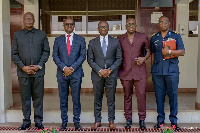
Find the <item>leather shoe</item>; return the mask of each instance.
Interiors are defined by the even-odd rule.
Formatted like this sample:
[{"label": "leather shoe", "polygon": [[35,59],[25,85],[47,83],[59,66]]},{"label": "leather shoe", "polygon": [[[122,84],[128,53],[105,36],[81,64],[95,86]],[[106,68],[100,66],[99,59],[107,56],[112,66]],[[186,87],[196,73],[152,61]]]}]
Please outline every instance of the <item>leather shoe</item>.
[{"label": "leather shoe", "polygon": [[23,123],[18,129],[19,130],[25,130],[30,127],[31,127],[31,124],[27,124]]},{"label": "leather shoe", "polygon": [[42,123],[35,123],[35,127],[37,127],[39,129],[44,129],[44,127]]},{"label": "leather shoe", "polygon": [[126,119],[126,123],[125,127],[126,129],[130,129],[132,124],[132,120],[128,119],[127,121]]},{"label": "leather shoe", "polygon": [[146,129],[145,121],[144,120],[140,120],[139,123],[141,131],[142,130]]},{"label": "leather shoe", "polygon": [[178,123],[171,123],[172,128],[176,130],[180,130],[180,127],[176,124]]},{"label": "leather shoe", "polygon": [[110,130],[115,130],[116,126],[115,128],[115,125],[113,121],[110,121],[109,124]]},{"label": "leather shoe", "polygon": [[93,126],[90,128],[93,130],[95,130],[99,127],[101,127],[101,122],[95,122]]},{"label": "leather shoe", "polygon": [[67,125],[67,123],[62,123],[62,125],[61,125],[59,130],[62,131],[64,131],[66,129]]},{"label": "leather shoe", "polygon": [[162,124],[163,126],[164,124],[164,122],[157,122],[157,124],[153,127],[156,128],[160,128]]},{"label": "leather shoe", "polygon": [[75,123],[74,122],[75,130],[76,130],[80,131],[82,128],[79,122]]}]

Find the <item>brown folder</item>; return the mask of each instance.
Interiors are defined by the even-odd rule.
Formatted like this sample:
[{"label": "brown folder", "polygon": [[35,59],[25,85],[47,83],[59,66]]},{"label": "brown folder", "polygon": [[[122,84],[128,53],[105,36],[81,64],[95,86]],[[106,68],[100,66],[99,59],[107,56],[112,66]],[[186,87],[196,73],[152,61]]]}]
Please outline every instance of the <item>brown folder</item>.
[{"label": "brown folder", "polygon": [[[176,50],[176,43],[175,39],[170,39],[172,40],[163,41],[163,48],[164,48],[166,44],[168,48],[170,50]],[[164,59],[168,59],[176,57],[170,54],[166,55],[164,55]]]}]

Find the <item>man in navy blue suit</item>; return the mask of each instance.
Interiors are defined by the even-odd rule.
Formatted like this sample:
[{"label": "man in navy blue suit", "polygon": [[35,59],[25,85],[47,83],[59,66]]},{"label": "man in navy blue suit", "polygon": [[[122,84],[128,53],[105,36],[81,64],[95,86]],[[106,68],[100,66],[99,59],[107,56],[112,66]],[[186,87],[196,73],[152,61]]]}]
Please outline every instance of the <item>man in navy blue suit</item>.
[{"label": "man in navy blue suit", "polygon": [[60,101],[60,105],[62,124],[60,128],[62,131],[66,129],[68,120],[68,114],[67,116],[68,106],[68,102],[69,86],[71,89],[72,98],[73,104],[73,115],[74,115],[73,119],[74,125],[76,130],[81,130],[82,128],[80,124],[80,115],[81,111],[80,96],[80,92],[82,80],[82,78],[84,75],[82,67],[82,63],[85,61],[86,57],[86,45],[85,40],[82,36],[77,35],[73,32],[75,25],[74,19],[68,18],[66,19],[65,19],[63,23],[64,29],[66,33],[56,38],[54,43],[53,50],[53,59],[55,63],[57,66],[57,78],[59,93]]}]

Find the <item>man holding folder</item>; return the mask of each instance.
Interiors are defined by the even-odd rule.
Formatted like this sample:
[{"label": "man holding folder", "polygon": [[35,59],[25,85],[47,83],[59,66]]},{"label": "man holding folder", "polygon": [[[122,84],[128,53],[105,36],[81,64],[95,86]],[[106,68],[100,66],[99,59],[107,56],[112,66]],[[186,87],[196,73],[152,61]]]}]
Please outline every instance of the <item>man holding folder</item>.
[{"label": "man holding folder", "polygon": [[[169,30],[170,23],[168,18],[165,16],[163,16],[159,18],[158,28],[159,26],[160,31],[153,35],[152,35],[150,43],[152,56],[152,68],[151,70],[153,83],[154,85],[156,98],[157,106],[157,114],[158,112],[157,120],[157,124],[153,127],[156,128],[160,128],[160,125],[164,124],[165,116],[164,109],[164,105],[166,92],[167,92],[169,99],[170,109],[170,113],[169,117],[171,124],[171,126],[175,127],[175,131],[180,129],[177,123],[178,118],[177,117],[178,109],[177,104],[178,106],[177,99],[178,88],[179,78],[179,69],[178,65],[179,61],[177,57],[182,56],[185,54],[184,45],[181,37],[180,34],[175,31],[173,31]],[[175,45],[175,48],[173,49],[170,48]]]}]

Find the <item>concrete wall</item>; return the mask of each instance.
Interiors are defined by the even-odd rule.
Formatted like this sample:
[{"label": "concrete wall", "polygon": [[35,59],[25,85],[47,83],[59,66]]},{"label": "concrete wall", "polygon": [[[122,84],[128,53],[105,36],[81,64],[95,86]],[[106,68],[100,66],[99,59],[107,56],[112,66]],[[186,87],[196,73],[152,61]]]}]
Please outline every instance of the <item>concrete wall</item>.
[{"label": "concrete wall", "polygon": [[6,109],[13,105],[12,95],[11,78],[11,52],[10,38],[10,14],[9,1],[5,0],[0,0],[0,63],[1,61],[0,66],[0,123],[5,123],[5,119]]}]

